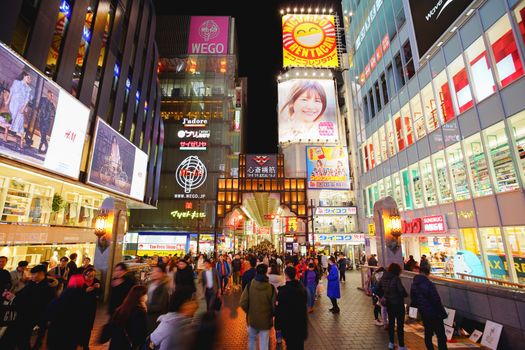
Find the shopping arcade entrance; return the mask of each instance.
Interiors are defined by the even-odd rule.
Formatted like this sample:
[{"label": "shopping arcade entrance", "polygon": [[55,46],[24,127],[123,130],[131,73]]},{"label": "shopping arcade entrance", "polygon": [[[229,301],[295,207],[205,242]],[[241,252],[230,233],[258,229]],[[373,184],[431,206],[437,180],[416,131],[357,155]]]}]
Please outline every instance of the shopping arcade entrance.
[{"label": "shopping arcade entrance", "polygon": [[[225,243],[229,239],[226,248],[241,248],[238,242],[246,242],[242,248],[249,248],[248,244],[252,244],[260,241],[260,237],[273,237],[277,234],[284,244],[285,236],[289,236],[297,243],[305,245],[308,241],[306,178],[284,178],[284,158],[282,154],[262,155],[252,155],[240,154],[239,159],[239,177],[231,178],[222,178],[218,179],[215,234],[215,251],[219,250],[219,243]],[[219,232],[226,232],[222,235],[224,242],[218,242],[218,236]],[[256,223],[257,229],[251,224],[246,227],[248,222]],[[242,238],[238,241],[237,236]]]}]

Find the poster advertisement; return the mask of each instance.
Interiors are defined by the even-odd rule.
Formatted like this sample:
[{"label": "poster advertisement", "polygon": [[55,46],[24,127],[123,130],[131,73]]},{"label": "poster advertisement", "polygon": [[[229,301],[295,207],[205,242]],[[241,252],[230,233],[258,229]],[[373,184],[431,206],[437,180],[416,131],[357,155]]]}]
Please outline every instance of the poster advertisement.
[{"label": "poster advertisement", "polygon": [[190,29],[188,44],[188,54],[194,54],[217,55],[223,55],[228,54],[229,18],[225,16],[217,16],[213,17],[207,16],[191,16]]},{"label": "poster advertisement", "polygon": [[176,235],[146,234],[141,233],[138,238],[137,255],[140,256],[154,256],[152,255],[165,256],[171,255],[184,256],[186,253],[186,248],[188,239],[186,235]]},{"label": "poster advertisement", "polygon": [[347,149],[346,147],[332,147],[306,146],[307,158],[307,185],[309,189],[350,189],[349,167]]},{"label": "poster advertisement", "polygon": [[339,133],[337,121],[336,100],[336,94],[333,80],[311,79],[292,79],[278,84],[278,99],[279,103],[278,112],[278,118],[279,142],[301,142],[305,143],[312,142],[320,142],[337,143],[339,139]]},{"label": "poster advertisement", "polygon": [[140,150],[120,134],[103,121],[98,118],[94,138],[94,143],[88,178],[88,183],[101,187],[110,191],[119,193],[143,201],[146,181],[147,163],[148,163],[147,154]]},{"label": "poster advertisement", "polygon": [[89,115],[89,109],[52,81],[38,72],[26,63],[8,48],[0,43],[0,154],[7,157],[73,178],[78,179],[81,160]]},{"label": "poster advertisement", "polygon": [[282,17],[283,53],[283,67],[316,67],[335,68],[339,67],[337,44],[337,29],[335,23],[335,17],[331,15],[305,14],[288,14]]}]

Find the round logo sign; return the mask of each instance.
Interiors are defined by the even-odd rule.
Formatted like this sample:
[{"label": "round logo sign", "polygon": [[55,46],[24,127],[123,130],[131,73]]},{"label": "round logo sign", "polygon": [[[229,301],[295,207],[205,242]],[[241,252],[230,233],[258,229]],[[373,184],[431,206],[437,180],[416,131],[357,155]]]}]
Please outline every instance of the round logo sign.
[{"label": "round logo sign", "polygon": [[199,28],[199,36],[205,40],[206,42],[217,37],[220,33],[220,29],[218,25],[215,21],[211,20],[206,20],[208,21],[203,22]]},{"label": "round logo sign", "polygon": [[179,166],[177,167],[175,176],[178,184],[183,188],[185,193],[189,193],[193,190],[198,188],[203,185],[206,180],[207,176],[207,170],[203,162],[196,156],[189,156],[181,162]]},{"label": "round logo sign", "polygon": [[337,44],[336,29],[334,16],[326,15],[287,15],[283,17],[283,44],[284,66],[327,67],[338,67]]}]

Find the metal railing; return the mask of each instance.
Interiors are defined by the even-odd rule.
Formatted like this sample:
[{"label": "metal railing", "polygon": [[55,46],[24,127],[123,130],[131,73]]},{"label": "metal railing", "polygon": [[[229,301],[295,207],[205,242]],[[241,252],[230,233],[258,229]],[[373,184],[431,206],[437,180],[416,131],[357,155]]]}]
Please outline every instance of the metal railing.
[{"label": "metal railing", "polygon": [[523,289],[525,289],[525,285],[496,279],[471,275],[459,273],[455,274],[462,280],[466,280],[471,282],[482,283],[501,286],[504,287]]}]

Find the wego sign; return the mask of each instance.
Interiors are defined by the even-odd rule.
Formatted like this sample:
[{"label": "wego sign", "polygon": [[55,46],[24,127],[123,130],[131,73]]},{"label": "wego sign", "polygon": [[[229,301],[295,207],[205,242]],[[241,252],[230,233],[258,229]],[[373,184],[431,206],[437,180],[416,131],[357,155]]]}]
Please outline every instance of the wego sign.
[{"label": "wego sign", "polygon": [[227,54],[228,46],[229,17],[219,17],[193,16],[191,18],[190,31],[188,43],[188,54],[214,54],[218,55]]},{"label": "wego sign", "polygon": [[429,234],[446,233],[446,228],[445,219],[443,215],[437,215],[433,216],[426,216],[422,218],[416,218],[409,222],[402,219],[402,233],[411,233],[415,234],[422,233]]},{"label": "wego sign", "polygon": [[207,170],[203,162],[196,156],[189,156],[181,162],[179,166],[177,167],[175,176],[177,182],[179,186],[183,188],[185,193],[189,193],[193,190],[198,188],[203,185],[207,178]]}]

